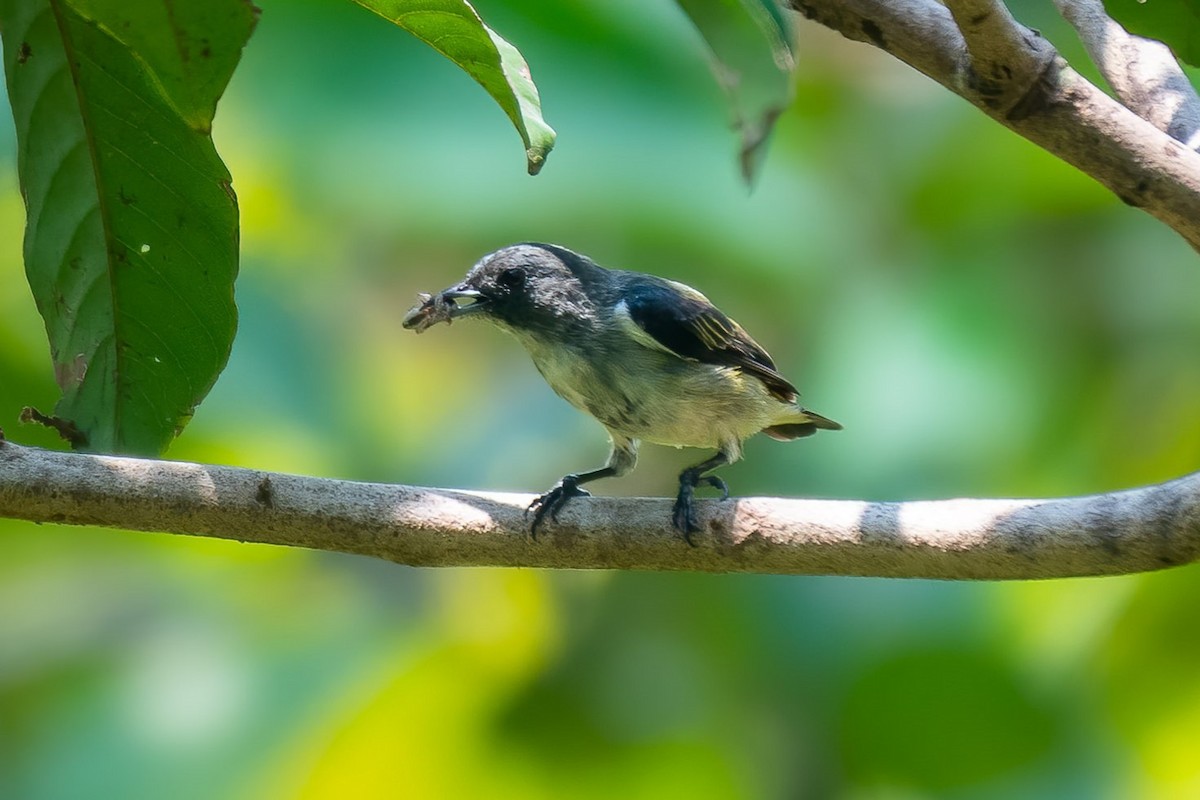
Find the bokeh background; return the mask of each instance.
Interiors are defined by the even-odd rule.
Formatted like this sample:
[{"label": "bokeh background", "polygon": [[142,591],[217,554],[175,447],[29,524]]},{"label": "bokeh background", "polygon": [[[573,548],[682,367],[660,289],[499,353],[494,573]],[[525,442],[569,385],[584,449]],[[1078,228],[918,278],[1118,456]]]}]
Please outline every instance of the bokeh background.
[{"label": "bokeh background", "polygon": [[[896,61],[803,23],[796,104],[781,120],[757,188],[739,182],[728,115],[697,36],[672,2],[477,0],[483,17],[525,52],[560,140],[541,177],[527,177],[518,138],[479,87],[430,50],[349,2],[260,0],[264,15],[217,116],[216,140],[234,175],[244,218],[240,332],[228,368],[169,457],[325,476],[495,490],[542,491],[563,473],[600,464],[607,451],[602,429],[551,394],[516,343],[480,325],[441,326],[418,338],[398,325],[417,292],[449,286],[484,252],[521,239],[560,242],[608,264],[681,279],[706,291],[768,347],[814,408],[843,422],[847,430],[788,445],[751,440],[746,461],[724,472],[736,493],[886,499],[1088,493],[1162,480],[1197,468],[1200,454],[1200,263],[1173,233]],[[796,577],[407,568],[364,558],[197,539],[0,521],[0,797],[13,798],[676,797],[680,798],[1200,797],[1200,574],[1195,567],[1129,578],[998,584]],[[57,447],[46,432],[15,422],[21,405],[52,407],[56,397],[45,341],[19,263],[22,222],[10,118],[0,114],[0,425],[14,441]],[[600,493],[671,494],[678,469],[703,454],[648,446],[633,476],[599,485]],[[1045,7],[1018,4],[1017,11],[1078,61],[1079,47]]]}]

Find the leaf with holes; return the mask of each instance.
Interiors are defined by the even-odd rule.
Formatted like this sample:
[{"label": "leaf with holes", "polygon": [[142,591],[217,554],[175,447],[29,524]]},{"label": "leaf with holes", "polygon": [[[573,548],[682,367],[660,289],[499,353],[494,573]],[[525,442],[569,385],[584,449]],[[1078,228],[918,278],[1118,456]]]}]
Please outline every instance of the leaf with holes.
[{"label": "leaf with holes", "polygon": [[160,0],[131,3],[114,0],[0,0],[0,24],[7,84],[18,136],[18,171],[28,214],[24,250],[27,277],[47,330],[57,380],[63,392],[54,416],[76,427],[91,450],[155,454],[163,451],[210,389],[227,360],[237,324],[232,285],[238,268],[238,215],[229,175],[208,135],[215,103],[254,24],[256,9],[246,0],[211,0],[191,6]]},{"label": "leaf with holes", "polygon": [[746,183],[752,183],[761,163],[766,144],[777,116],[790,104],[793,92],[792,79],[795,63],[792,47],[792,34],[786,17],[774,0],[676,0],[705,40],[710,52],[714,74],[728,97],[740,141],[740,166]]},{"label": "leaf with holes", "polygon": [[555,132],[542,118],[539,95],[525,60],[517,49],[485,25],[472,6],[464,0],[354,0],[359,4],[409,32],[458,65],[483,87],[501,107],[521,136],[526,148],[528,170],[531,175],[539,172],[555,140]]}]

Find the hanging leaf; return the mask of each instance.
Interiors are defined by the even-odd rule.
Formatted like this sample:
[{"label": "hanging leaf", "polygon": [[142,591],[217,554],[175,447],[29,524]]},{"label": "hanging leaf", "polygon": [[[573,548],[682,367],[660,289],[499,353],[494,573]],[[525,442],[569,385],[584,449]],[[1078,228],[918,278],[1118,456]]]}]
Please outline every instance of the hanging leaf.
[{"label": "hanging leaf", "polygon": [[73,444],[93,450],[150,454],[161,453],[189,418],[226,363],[237,323],[232,288],[238,264],[238,214],[230,178],[209,137],[213,110],[256,20],[257,10],[246,0],[206,0],[202,3],[176,3],[169,0],[0,0],[0,21],[7,85],[18,137],[18,171],[28,214],[24,250],[27,277],[47,330],[56,377],[63,394],[53,416],[81,434]]},{"label": "hanging leaf", "polygon": [[359,4],[409,32],[458,65],[483,87],[501,107],[516,128],[526,147],[528,170],[531,175],[538,173],[554,143],[556,133],[542,119],[539,95],[526,62],[518,50],[485,25],[472,6],[464,0],[354,0]]},{"label": "hanging leaf", "polygon": [[743,176],[748,184],[752,183],[761,163],[767,141],[777,117],[791,102],[793,90],[792,79],[795,63],[792,47],[792,33],[786,17],[773,0],[676,0],[709,46],[715,77],[727,94],[740,140],[740,163]]}]

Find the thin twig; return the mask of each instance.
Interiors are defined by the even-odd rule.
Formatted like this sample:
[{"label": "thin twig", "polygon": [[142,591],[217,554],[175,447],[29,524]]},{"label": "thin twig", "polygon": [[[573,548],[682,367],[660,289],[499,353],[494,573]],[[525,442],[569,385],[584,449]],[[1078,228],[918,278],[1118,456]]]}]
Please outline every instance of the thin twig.
[{"label": "thin twig", "polygon": [[43,522],[105,526],[349,552],[420,566],[513,566],[594,569],[678,570],[962,579],[1028,579],[1141,572],[1200,560],[1200,473],[1157,486],[1089,497],[1041,500],[966,499],[902,503],[764,498],[702,501],[699,506],[704,527],[692,548],[670,527],[670,500],[639,498],[579,498],[566,507],[557,524],[547,525],[534,542],[523,511],[532,497],[330,480],[227,467],[54,452],[0,442],[0,516]]},{"label": "thin twig", "polygon": [[1076,30],[1090,57],[1123,104],[1144,119],[1193,150],[1200,148],[1200,98],[1168,47],[1163,43],[1130,34],[1107,14],[1101,0],[1054,0],[1059,12]]}]

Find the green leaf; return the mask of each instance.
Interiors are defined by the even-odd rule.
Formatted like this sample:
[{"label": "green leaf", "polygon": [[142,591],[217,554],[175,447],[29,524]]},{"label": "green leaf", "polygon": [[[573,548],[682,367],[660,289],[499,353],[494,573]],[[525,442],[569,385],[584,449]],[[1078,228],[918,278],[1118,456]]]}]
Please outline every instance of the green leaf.
[{"label": "green leaf", "polygon": [[554,143],[556,133],[542,119],[539,95],[526,62],[518,50],[485,25],[472,6],[464,0],[355,0],[358,4],[395,24],[420,39],[463,69],[489,93],[511,120],[525,144],[529,174],[537,175]]},{"label": "green leaf", "polygon": [[1177,58],[1193,66],[1200,66],[1200,0],[1104,0],[1104,6],[1109,15],[1132,33],[1161,41],[1169,46]]},{"label": "green leaf", "polygon": [[740,162],[743,178],[751,184],[761,164],[765,146],[777,117],[790,104],[793,92],[792,79],[795,63],[792,47],[792,33],[786,17],[774,0],[677,0],[678,4],[689,17],[709,47],[714,72],[719,83],[727,94],[740,138]]},{"label": "green leaf", "polygon": [[157,80],[164,96],[191,126],[202,132],[210,131],[217,101],[224,91],[240,59],[243,48],[257,23],[258,11],[249,0],[202,0],[198,2],[173,2],[169,0],[68,0],[69,4],[84,18],[96,21],[137,55]]},{"label": "green leaf", "polygon": [[158,454],[183,426],[226,364],[236,326],[233,285],[237,270],[238,216],[229,176],[208,135],[213,109],[255,21],[255,8],[242,0],[205,0],[206,13],[169,0],[122,2],[115,0],[0,0],[0,21],[6,78],[18,136],[18,171],[28,214],[24,250],[27,277],[46,326],[56,377],[63,394],[54,415],[77,426],[91,450]]}]

